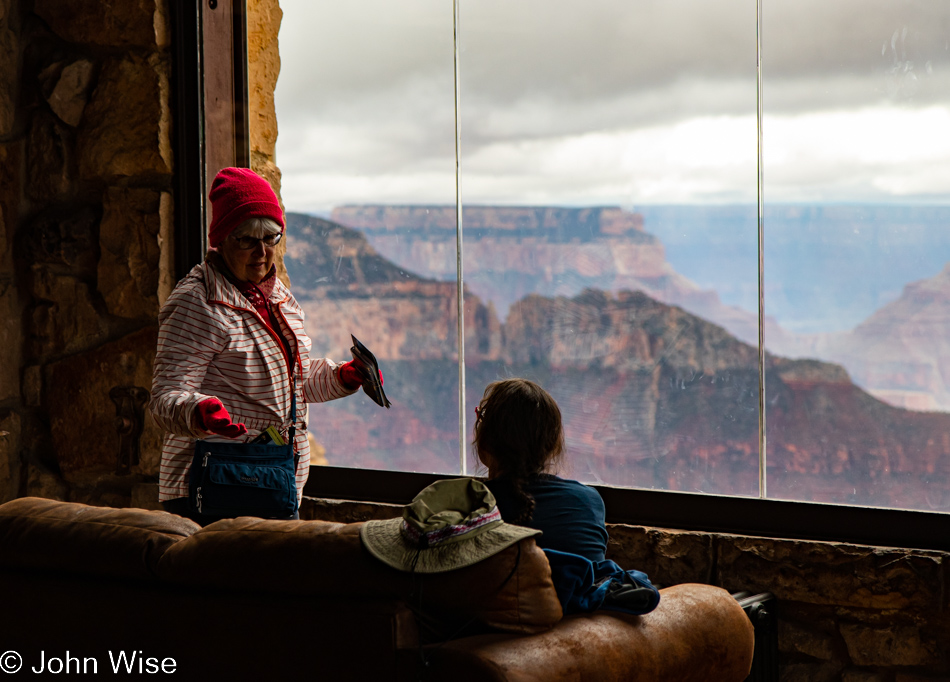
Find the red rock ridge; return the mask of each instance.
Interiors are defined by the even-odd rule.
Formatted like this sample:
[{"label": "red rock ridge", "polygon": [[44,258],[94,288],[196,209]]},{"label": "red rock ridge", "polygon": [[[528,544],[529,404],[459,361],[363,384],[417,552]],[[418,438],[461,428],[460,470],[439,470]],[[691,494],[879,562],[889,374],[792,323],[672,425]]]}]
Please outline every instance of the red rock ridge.
[{"label": "red rock ridge", "polygon": [[[554,207],[502,207],[468,206],[463,209],[463,227],[467,230],[490,230],[502,232],[556,230],[568,221],[596,227],[598,233],[607,236],[620,236],[643,231],[643,217],[639,214],[625,211],[618,207],[596,207],[577,209]],[[456,231],[457,209],[453,206],[437,205],[425,206],[350,205],[334,208],[331,217],[332,221],[365,231],[394,231],[412,229],[433,229]]]},{"label": "red rock ridge", "polygon": [[941,273],[931,278],[906,285],[900,297],[880,309],[850,332],[797,338],[791,337],[766,339],[768,344],[778,352],[797,355],[807,354],[842,364],[857,384],[879,398],[895,406],[922,411],[950,411],[950,263]]}]

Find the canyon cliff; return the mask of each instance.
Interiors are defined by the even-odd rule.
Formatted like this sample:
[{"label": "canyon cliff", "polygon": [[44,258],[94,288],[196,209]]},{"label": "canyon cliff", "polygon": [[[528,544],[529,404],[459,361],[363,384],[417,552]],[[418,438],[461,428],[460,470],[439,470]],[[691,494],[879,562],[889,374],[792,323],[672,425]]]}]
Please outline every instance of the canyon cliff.
[{"label": "canyon cliff", "polygon": [[893,405],[920,411],[950,411],[950,288],[950,263],[940,273],[931,278],[907,284],[898,298],[882,307],[852,330],[830,334],[799,335],[779,335],[767,342],[769,346],[789,355],[821,357],[846,366],[854,381],[873,395]]},{"label": "canyon cliff", "polygon": [[[350,333],[369,344],[378,358],[389,360],[458,360],[456,283],[421,277],[397,266],[379,255],[360,232],[319,218],[288,213],[288,236],[284,262],[292,283],[292,290],[310,322],[308,330],[315,348],[330,357],[349,357]],[[465,294],[466,345],[484,357],[497,357],[500,345],[500,326],[491,304],[485,305],[476,296]]]},{"label": "canyon cliff", "polygon": [[884,306],[852,331],[846,344],[840,344],[839,354],[849,353],[853,376],[876,395],[892,403],[901,403],[916,409],[950,411],[950,263],[935,277],[906,285],[898,299]]},{"label": "canyon cliff", "polygon": [[[736,337],[753,344],[757,338],[757,316],[721,302],[716,291],[703,289],[674,270],[667,260],[662,242],[644,229],[643,216],[617,207],[589,207],[585,208],[466,206],[463,211],[464,239],[463,248],[464,276],[467,289],[505,315],[510,305],[530,294],[573,296],[588,288],[608,291],[639,290],[658,300],[675,305],[729,329]],[[362,205],[337,207],[330,216],[334,222],[358,229],[381,255],[424,276],[442,280],[456,279],[456,207]]]},{"label": "canyon cliff", "polygon": [[[511,303],[502,322],[492,305],[465,293],[466,402],[474,406],[488,382],[507,376],[524,376],[542,383],[558,400],[565,417],[569,451],[565,471],[584,480],[641,487],[749,495],[757,494],[759,434],[758,349],[735,338],[723,328],[640,292],[587,290],[568,296],[527,295]],[[306,311],[315,353],[348,360],[349,333],[357,334],[380,358],[393,408],[382,411],[363,397],[313,407],[311,428],[333,464],[455,473],[460,470],[455,282],[439,282],[402,270],[381,257],[360,232],[317,218],[290,215],[286,261],[294,292]],[[950,415],[917,414],[883,404],[853,384],[842,366],[815,361],[766,356],[766,430],[770,497],[937,509],[950,509]]]}]

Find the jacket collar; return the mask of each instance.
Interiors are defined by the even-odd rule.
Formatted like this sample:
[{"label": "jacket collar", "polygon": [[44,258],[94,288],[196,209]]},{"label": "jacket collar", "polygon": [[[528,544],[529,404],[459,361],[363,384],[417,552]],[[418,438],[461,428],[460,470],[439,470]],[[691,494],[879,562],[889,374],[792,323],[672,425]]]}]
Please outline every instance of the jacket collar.
[{"label": "jacket collar", "polygon": [[[200,265],[204,278],[209,302],[217,302],[235,308],[254,310],[253,306],[235,285],[231,283],[225,275],[207,259]],[[278,278],[269,299],[271,303],[280,304],[289,298],[289,290]]]}]

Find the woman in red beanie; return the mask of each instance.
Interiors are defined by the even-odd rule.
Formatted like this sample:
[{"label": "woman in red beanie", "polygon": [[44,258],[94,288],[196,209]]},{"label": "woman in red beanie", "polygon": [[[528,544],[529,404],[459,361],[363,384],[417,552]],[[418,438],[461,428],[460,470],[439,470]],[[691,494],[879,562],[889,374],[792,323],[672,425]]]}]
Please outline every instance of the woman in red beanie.
[{"label": "woman in red beanie", "polygon": [[361,387],[361,372],[353,361],[340,365],[326,358],[310,358],[311,341],[304,330],[304,314],[294,298],[276,276],[275,253],[286,226],[278,199],[267,181],[248,168],[225,168],[216,175],[209,194],[212,210],[207,258],[180,281],[162,308],[150,408],[157,423],[166,430],[159,475],[159,498],[166,510],[205,524],[216,519],[203,516],[190,508],[188,476],[197,439],[212,440],[249,439],[273,425],[285,436],[290,425],[291,386],[296,385],[296,425],[295,448],[299,457],[296,475],[298,499],[308,476],[310,455],[307,434],[307,403],[328,401],[350,395]]}]

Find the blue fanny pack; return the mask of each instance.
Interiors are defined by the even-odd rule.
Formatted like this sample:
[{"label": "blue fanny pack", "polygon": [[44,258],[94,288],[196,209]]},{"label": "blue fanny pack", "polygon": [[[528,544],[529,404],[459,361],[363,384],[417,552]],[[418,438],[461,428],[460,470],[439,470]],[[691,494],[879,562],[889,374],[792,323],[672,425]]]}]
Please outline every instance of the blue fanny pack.
[{"label": "blue fanny pack", "polygon": [[240,516],[254,516],[264,518],[289,518],[297,512],[299,504],[296,483],[296,470],[299,457],[295,451],[295,382],[291,382],[290,426],[286,445],[216,442],[197,440],[189,477],[189,500],[192,511],[205,516],[233,517]]}]

